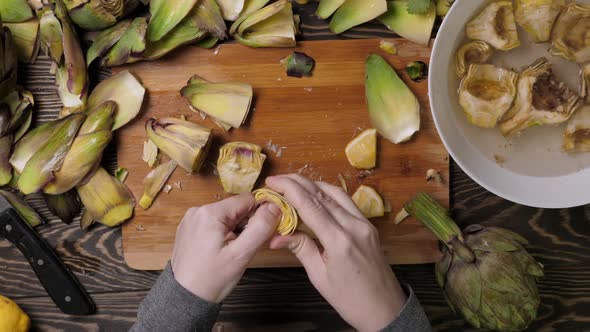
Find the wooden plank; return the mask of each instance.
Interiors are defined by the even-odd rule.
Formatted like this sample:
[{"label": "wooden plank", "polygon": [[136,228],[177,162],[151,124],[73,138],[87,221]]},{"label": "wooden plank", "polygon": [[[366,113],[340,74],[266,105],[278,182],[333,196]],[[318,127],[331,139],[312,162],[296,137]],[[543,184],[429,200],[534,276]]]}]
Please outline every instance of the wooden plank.
[{"label": "wooden plank", "polygon": [[[146,138],[144,123],[150,117],[190,115],[192,120],[215,128],[215,142],[204,168],[197,177],[181,169],[176,170],[169,183],[180,181],[182,189],[160,194],[153,206],[147,211],[137,208],[135,218],[123,228],[123,241],[125,260],[131,267],[144,270],[161,269],[169,259],[177,225],[187,208],[207,204],[226,197],[211,166],[216,160],[218,147],[225,142],[242,140],[266,147],[271,142],[285,148],[280,157],[265,148],[268,157],[264,175],[298,172],[313,179],[338,184],[337,175],[342,173],[353,191],[361,182],[375,187],[392,206],[394,212],[374,223],[380,231],[384,253],[391,264],[422,263],[435,261],[439,256],[437,241],[428,230],[414,220],[395,226],[392,221],[395,214],[417,191],[427,191],[448,204],[448,186],[426,183],[425,173],[430,168],[441,170],[444,179],[448,179],[448,156],[437,134],[429,112],[426,82],[408,83],[419,98],[422,106],[422,130],[410,143],[397,145],[381,139],[378,167],[373,175],[363,179],[347,162],[343,150],[348,141],[363,128],[369,128],[364,92],[364,62],[369,53],[381,53],[378,40],[371,40],[303,42],[298,49],[315,58],[317,64],[313,77],[301,79],[287,77],[279,61],[293,51],[282,49],[251,49],[238,44],[225,45],[215,50],[192,48],[163,60],[117,68],[116,71],[129,70],[139,78],[149,91],[144,110],[136,120],[118,134],[118,157],[120,166],[131,170],[127,183],[137,198],[144,191],[142,182],[149,169],[141,159],[143,142]],[[179,91],[194,73],[212,82],[237,81],[251,83],[255,91],[255,102],[245,128],[226,133],[218,129],[210,120],[202,121],[199,116],[189,110]],[[399,56],[386,56],[398,70],[414,59],[428,62],[430,50],[409,42],[398,40]],[[272,267],[299,266],[298,261],[287,251],[263,251],[252,262],[252,267]]]}]

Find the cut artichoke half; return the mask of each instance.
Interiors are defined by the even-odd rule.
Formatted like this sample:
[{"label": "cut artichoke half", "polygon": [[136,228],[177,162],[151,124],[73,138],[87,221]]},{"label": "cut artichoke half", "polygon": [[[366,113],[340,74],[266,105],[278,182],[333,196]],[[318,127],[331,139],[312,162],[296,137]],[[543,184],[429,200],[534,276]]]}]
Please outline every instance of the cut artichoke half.
[{"label": "cut artichoke half", "polygon": [[149,138],[160,150],[186,170],[191,173],[195,173],[199,171],[207,155],[210,148],[212,135],[210,129],[191,122],[175,118],[164,118],[159,120],[152,118],[146,121],[146,131]]},{"label": "cut artichoke half", "polygon": [[129,71],[123,71],[99,83],[92,92],[88,100],[88,109],[94,109],[108,100],[116,102],[118,106],[112,130],[115,130],[123,126],[135,118],[140,111],[143,103],[145,93],[145,89],[137,79]]},{"label": "cut artichoke half", "polygon": [[189,101],[191,107],[212,117],[219,123],[221,127],[227,130],[229,126],[235,128],[239,128],[245,121],[249,112],[253,95],[253,91],[252,86],[244,83],[211,83],[197,76],[193,76],[186,86],[181,91],[181,95]]},{"label": "cut artichoke half", "polygon": [[294,47],[296,43],[295,35],[296,31],[291,3],[286,0],[280,0],[259,10],[243,16],[237,20],[229,31],[234,31],[233,37],[239,42],[247,46],[254,47]]},{"label": "cut artichoke half", "polygon": [[481,40],[486,42],[495,48],[500,50],[507,51],[520,46],[513,9],[512,1],[499,1],[491,3],[474,19],[466,25],[466,33],[468,38],[476,40]]},{"label": "cut artichoke half", "polygon": [[487,62],[492,56],[494,51],[492,47],[485,42],[481,41],[472,41],[462,46],[457,52],[455,63],[457,75],[462,78],[466,73],[469,65],[474,64],[483,64]]},{"label": "cut artichoke half", "polygon": [[419,44],[426,46],[429,44],[436,18],[436,11],[434,6],[431,6],[426,14],[412,14],[408,13],[408,0],[404,0],[402,1],[387,1],[387,12],[379,17],[378,20],[387,26],[387,28],[404,38]]},{"label": "cut artichoke half", "polygon": [[565,4],[565,0],[515,0],[515,17],[516,21],[530,36],[534,42],[539,43],[546,42],[550,40],[553,27],[556,20]]},{"label": "cut artichoke half", "polygon": [[506,136],[510,136],[530,127],[538,125],[555,125],[560,124],[568,120],[579,105],[580,99],[576,93],[572,91],[562,82],[558,81],[552,73],[551,64],[546,58],[540,58],[528,68],[521,73],[518,79],[516,98],[512,107],[502,120],[500,127],[501,132]]},{"label": "cut artichoke half", "polygon": [[572,2],[562,11],[556,22],[552,32],[552,44],[551,53],[562,57],[570,61],[574,61],[578,63],[584,63],[590,61],[590,37],[587,35],[590,30],[590,5],[583,5]]},{"label": "cut artichoke half", "polygon": [[266,202],[274,204],[279,208],[282,214],[277,230],[278,233],[283,236],[288,236],[293,234],[297,229],[299,222],[298,214],[294,208],[283,196],[278,193],[268,189],[259,189],[252,192],[257,203],[261,203]]},{"label": "cut artichoke half", "polygon": [[569,121],[565,129],[563,136],[563,150],[567,152],[590,152],[590,105],[582,105],[576,112]]},{"label": "cut artichoke half", "polygon": [[63,0],[66,6],[72,19],[77,25],[83,29],[92,31],[105,29],[114,25],[123,17],[129,14],[137,8],[139,0]]},{"label": "cut artichoke half", "polygon": [[152,205],[155,198],[162,189],[176,168],[177,164],[174,160],[170,160],[170,161],[157,167],[149,172],[147,176],[144,179],[144,191],[142,196],[138,204],[145,210],[146,210]]},{"label": "cut artichoke half", "polygon": [[590,64],[588,64],[582,68],[580,72],[580,96],[585,99],[586,103],[590,103]]},{"label": "cut artichoke half", "polygon": [[24,22],[16,23],[6,23],[3,25],[11,31],[19,61],[26,63],[35,63],[40,47],[39,31],[40,21],[36,18]]},{"label": "cut artichoke half", "polygon": [[472,64],[469,68],[466,76],[462,79],[459,90],[459,102],[463,109],[470,123],[479,127],[486,128],[491,128],[495,127],[500,119],[511,107],[516,94],[516,83],[519,76],[515,72],[488,64],[480,65],[476,64]]},{"label": "cut artichoke half", "polygon": [[217,170],[221,184],[226,192],[232,194],[251,193],[262,169],[266,156],[261,152],[262,150],[260,146],[254,144],[242,142],[232,142],[224,145],[220,148],[219,155],[217,162]]},{"label": "cut artichoke half", "polygon": [[362,185],[354,192],[352,199],[355,204],[361,212],[366,218],[370,218],[383,217],[385,213],[384,203],[382,198],[373,187]]},{"label": "cut artichoke half", "polygon": [[372,125],[382,136],[395,144],[401,143],[409,140],[416,132],[420,130],[420,105],[417,98],[404,82],[400,78],[390,65],[379,55],[371,54],[366,61],[366,79],[365,86],[369,115]]}]

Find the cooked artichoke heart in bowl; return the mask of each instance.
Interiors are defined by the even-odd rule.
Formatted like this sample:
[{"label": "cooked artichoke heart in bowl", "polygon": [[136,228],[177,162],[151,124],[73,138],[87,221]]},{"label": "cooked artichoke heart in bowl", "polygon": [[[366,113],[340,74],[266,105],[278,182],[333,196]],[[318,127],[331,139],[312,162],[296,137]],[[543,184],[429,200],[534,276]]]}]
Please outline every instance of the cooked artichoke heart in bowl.
[{"label": "cooked artichoke heart in bowl", "polygon": [[574,3],[570,3],[562,12],[554,26],[552,34],[552,44],[551,53],[562,57],[570,61],[574,61],[578,63],[584,63],[590,61],[590,5],[582,5]]},{"label": "cooked artichoke heart in bowl", "polygon": [[518,75],[512,71],[489,64],[480,65],[476,64],[471,64],[466,76],[462,79],[459,91],[459,102],[468,118],[469,122],[477,126],[485,128],[491,128],[495,127],[498,121],[511,106],[516,94],[516,83]]},{"label": "cooked artichoke heart in bowl", "polygon": [[512,1],[497,1],[489,4],[477,17],[467,24],[466,29],[467,37],[474,40],[481,40],[486,42],[495,48],[501,50],[506,51],[520,46],[513,9]]},{"label": "cooked artichoke heart in bowl", "polygon": [[528,68],[521,73],[517,85],[518,91],[514,105],[506,115],[500,125],[500,129],[505,136],[509,136],[517,133],[529,127],[540,125],[555,125],[560,124],[568,120],[579,105],[580,99],[575,92],[571,91],[564,83],[557,80],[552,71],[551,64],[546,58],[540,58]]},{"label": "cooked artichoke heart in bowl", "polygon": [[565,0],[515,0],[515,18],[517,23],[527,32],[534,42],[539,43],[546,42],[550,40],[553,26],[562,9],[565,5]]},{"label": "cooked artichoke heart in bowl", "polygon": [[458,76],[462,77],[465,75],[470,64],[483,64],[487,62],[493,54],[493,49],[490,45],[485,42],[481,41],[473,41],[464,45],[457,51],[456,60],[456,71]]},{"label": "cooked artichoke heart in bowl", "polygon": [[219,153],[219,157],[217,161],[217,169],[222,186],[227,193],[236,194],[247,193],[251,192],[261,172],[266,156],[261,153],[261,147],[257,145],[243,142],[231,142],[222,146]]},{"label": "cooked artichoke heart in bowl", "polygon": [[563,137],[563,149],[567,152],[590,152],[590,105],[583,105],[570,120],[567,125]]}]

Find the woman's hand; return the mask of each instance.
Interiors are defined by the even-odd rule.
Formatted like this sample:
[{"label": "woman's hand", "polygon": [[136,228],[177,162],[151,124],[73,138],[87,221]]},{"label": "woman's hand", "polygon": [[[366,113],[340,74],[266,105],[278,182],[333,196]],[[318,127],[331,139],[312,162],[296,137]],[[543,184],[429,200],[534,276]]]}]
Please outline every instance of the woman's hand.
[{"label": "woman's hand", "polygon": [[234,231],[238,225],[247,220],[252,211],[256,210],[256,202],[251,194],[241,194],[216,203],[196,208],[189,209],[178,227],[171,263],[175,278],[183,287],[201,298],[214,303],[220,303],[232,290],[239,281],[245,270],[247,265],[257,252],[274,234],[281,214],[279,208],[271,204],[265,204],[259,207],[249,220],[248,225],[239,236]]},{"label": "woman's hand", "polygon": [[283,194],[290,203],[294,206],[305,223],[316,234],[321,246],[305,233],[297,233],[288,237],[276,236],[271,242],[271,249],[289,248],[302,263],[312,283],[322,295],[338,312],[347,322],[360,331],[377,331],[384,328],[398,316],[406,301],[406,297],[391,269],[386,263],[380,246],[378,233],[374,226],[363,216],[349,197],[340,188],[321,182],[312,182],[300,175],[287,175],[268,178],[266,182],[268,187]]}]

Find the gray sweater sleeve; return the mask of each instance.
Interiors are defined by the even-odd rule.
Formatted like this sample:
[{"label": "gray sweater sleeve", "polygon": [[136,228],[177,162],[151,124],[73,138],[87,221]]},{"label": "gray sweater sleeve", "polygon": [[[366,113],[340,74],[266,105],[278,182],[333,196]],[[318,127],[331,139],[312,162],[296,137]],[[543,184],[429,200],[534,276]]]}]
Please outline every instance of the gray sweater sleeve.
[{"label": "gray sweater sleeve", "polygon": [[[151,290],[140,305],[137,320],[130,330],[132,332],[157,332],[161,331],[180,332],[210,332],[216,320],[221,305],[208,302],[192,294],[175,280],[170,263],[166,268],[160,276]],[[408,300],[398,318],[380,332],[410,331],[415,332],[431,332],[431,326],[412,289],[407,286],[406,290]]]}]

